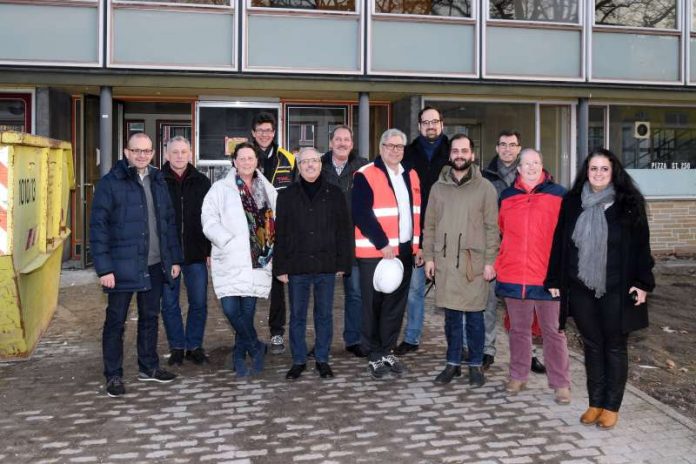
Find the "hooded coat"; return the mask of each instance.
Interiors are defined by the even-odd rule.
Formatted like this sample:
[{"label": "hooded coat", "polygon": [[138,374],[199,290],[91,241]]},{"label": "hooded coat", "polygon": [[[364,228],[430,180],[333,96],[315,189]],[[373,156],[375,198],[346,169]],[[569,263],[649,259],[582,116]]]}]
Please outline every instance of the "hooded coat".
[{"label": "hooded coat", "polygon": [[[237,170],[232,167],[226,177],[214,183],[205,197],[203,202],[201,219],[204,233],[212,243],[211,260],[211,272],[214,290],[218,298],[230,296],[247,296],[267,298],[272,285],[271,262],[264,268],[252,268],[248,225],[236,181]],[[257,170],[256,175],[260,177],[271,209],[275,212],[277,192],[271,183]]]},{"label": "hooded coat", "polygon": [[497,254],[499,243],[497,192],[493,185],[483,177],[479,169],[472,165],[470,169],[471,178],[460,185],[455,182],[451,175],[452,167],[445,167],[430,192],[429,203],[425,220],[423,255],[426,261],[435,261],[435,294],[436,306],[453,310],[468,311],[481,311],[485,308],[490,288],[488,283],[483,277],[484,265],[493,265]]}]

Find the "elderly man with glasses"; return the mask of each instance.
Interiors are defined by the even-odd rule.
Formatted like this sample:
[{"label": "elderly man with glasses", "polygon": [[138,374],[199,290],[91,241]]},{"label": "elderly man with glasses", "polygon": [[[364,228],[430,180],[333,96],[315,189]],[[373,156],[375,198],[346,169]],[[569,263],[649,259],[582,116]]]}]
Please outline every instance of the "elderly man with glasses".
[{"label": "elderly man with glasses", "polygon": [[[405,134],[397,129],[389,129],[382,134],[380,141],[380,157],[363,167],[355,174],[352,196],[352,209],[355,228],[355,253],[358,263],[363,306],[363,339],[366,343],[369,374],[376,379],[381,379],[389,372],[399,376],[404,370],[404,366],[392,351],[396,343],[406,306],[411,275],[415,259],[420,259],[421,222],[420,218],[421,196],[420,182],[417,173],[408,166],[402,166],[402,161],[407,140]],[[395,291],[388,293],[377,291],[372,284],[378,263],[383,259],[390,260],[398,259],[403,267],[403,276]]]}]

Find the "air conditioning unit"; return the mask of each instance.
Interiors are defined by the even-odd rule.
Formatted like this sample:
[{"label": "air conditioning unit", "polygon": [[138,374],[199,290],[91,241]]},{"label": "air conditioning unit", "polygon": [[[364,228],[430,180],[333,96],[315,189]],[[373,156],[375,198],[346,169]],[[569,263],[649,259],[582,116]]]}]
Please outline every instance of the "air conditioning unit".
[{"label": "air conditioning unit", "polygon": [[634,137],[637,139],[649,139],[651,134],[650,122],[646,121],[636,121],[634,124]]}]

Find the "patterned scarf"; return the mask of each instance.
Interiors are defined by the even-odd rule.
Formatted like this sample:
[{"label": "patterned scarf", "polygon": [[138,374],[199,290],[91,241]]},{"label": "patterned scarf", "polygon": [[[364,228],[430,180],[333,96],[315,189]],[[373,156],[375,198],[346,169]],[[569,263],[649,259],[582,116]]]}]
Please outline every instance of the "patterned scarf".
[{"label": "patterned scarf", "polygon": [[252,268],[263,268],[269,263],[272,257],[275,234],[275,227],[273,215],[273,210],[268,205],[263,184],[260,178],[254,174],[253,183],[253,194],[238,174],[235,181],[239,191],[249,230],[251,261],[252,259]]}]

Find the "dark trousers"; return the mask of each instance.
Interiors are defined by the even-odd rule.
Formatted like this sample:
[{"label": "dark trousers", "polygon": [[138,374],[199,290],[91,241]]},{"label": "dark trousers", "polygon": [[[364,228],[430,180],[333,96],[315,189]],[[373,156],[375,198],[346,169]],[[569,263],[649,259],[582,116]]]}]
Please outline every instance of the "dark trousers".
[{"label": "dark trousers", "polygon": [[273,277],[270,295],[269,315],[268,320],[271,336],[283,335],[285,331],[284,327],[286,323],[286,310],[284,284],[277,279]]},{"label": "dark trousers", "polygon": [[620,409],[628,374],[627,335],[622,332],[621,314],[622,295],[616,291],[610,291],[601,298],[595,298],[594,293],[582,285],[574,283],[569,290],[570,312],[583,339],[589,401],[590,406],[616,411]]},{"label": "dark trousers", "polygon": [[404,275],[401,283],[395,292],[388,294],[375,291],[373,285],[373,278],[376,266],[380,262],[380,258],[358,259],[363,309],[362,337],[366,344],[363,348],[368,352],[368,361],[375,361],[380,359],[391,351],[396,344],[400,331],[407,302],[411,276],[413,268],[413,257],[410,242],[406,244],[400,244],[398,258],[402,261],[404,268]]},{"label": "dark trousers", "polygon": [[[472,367],[476,367],[481,366],[484,352],[485,329],[484,320],[484,311],[466,312],[444,308],[445,314],[445,332],[447,343],[446,359],[448,364],[457,366],[461,365],[464,331],[466,331],[467,350],[469,355],[467,364]],[[466,324],[464,324],[464,316],[466,316]]]},{"label": "dark trousers", "polygon": [[[148,267],[152,289],[148,291],[136,292],[138,316],[137,327],[137,354],[139,371],[149,373],[160,366],[157,352],[158,324],[158,316],[160,309],[160,303],[164,281],[164,275],[161,262]],[[134,292],[114,292],[108,294],[108,305],[106,309],[106,316],[103,328],[102,344],[103,352],[104,376],[108,379],[118,376],[123,378],[123,337],[129,306]]]},{"label": "dark trousers", "polygon": [[313,310],[315,341],[315,358],[317,362],[328,363],[333,334],[333,319],[332,315],[335,281],[336,277],[334,273],[323,273],[319,274],[312,274],[290,275],[289,280],[290,317],[289,332],[290,346],[294,365],[305,364],[307,359],[307,348],[306,339],[308,306],[313,287],[313,298],[314,306]]}]

